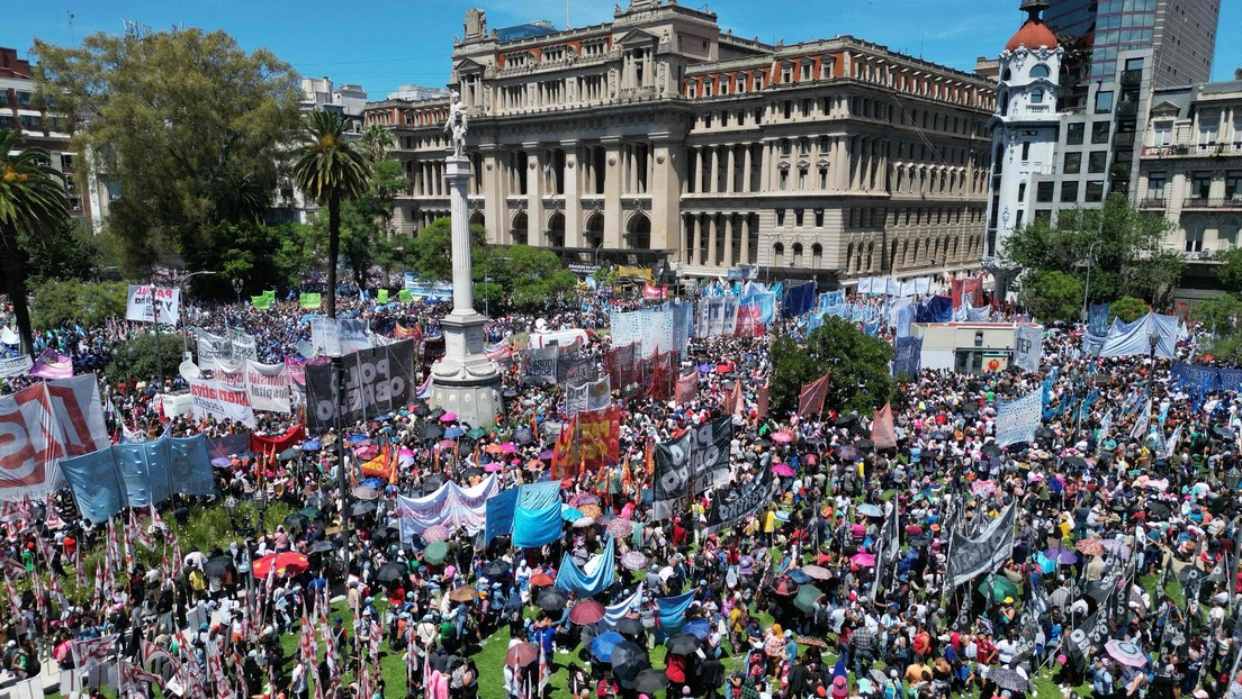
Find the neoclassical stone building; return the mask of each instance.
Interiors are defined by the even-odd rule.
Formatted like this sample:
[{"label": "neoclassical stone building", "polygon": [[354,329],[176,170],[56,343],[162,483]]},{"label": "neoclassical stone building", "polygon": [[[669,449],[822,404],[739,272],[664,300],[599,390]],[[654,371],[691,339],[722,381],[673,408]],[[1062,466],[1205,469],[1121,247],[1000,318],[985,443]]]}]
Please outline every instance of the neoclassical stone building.
[{"label": "neoclassical stone building", "polygon": [[[470,202],[473,223],[484,224],[490,243],[548,246],[581,263],[667,264],[686,276],[714,276],[747,264],[770,276],[838,276],[842,281],[882,273],[909,276],[977,268],[982,252],[994,86],[991,82],[848,36],[791,45],[771,45],[721,32],[714,14],[659,0],[633,0],[608,23],[504,42],[488,29],[482,11],[467,12],[464,36],[454,43],[451,84],[468,108],[474,172]],[[390,126],[410,183],[394,217],[402,233],[413,233],[449,208],[443,177],[447,100],[391,101],[368,103],[366,122]]]}]

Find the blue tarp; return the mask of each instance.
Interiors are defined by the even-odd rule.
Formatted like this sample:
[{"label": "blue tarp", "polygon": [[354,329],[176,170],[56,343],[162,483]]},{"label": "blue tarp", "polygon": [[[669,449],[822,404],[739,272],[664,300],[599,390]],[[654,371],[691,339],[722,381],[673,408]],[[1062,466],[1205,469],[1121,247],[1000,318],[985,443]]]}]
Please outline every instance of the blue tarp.
[{"label": "blue tarp", "polygon": [[919,305],[916,314],[916,321],[922,323],[932,323],[949,322],[952,318],[952,301],[950,297],[944,296],[932,296]]},{"label": "blue tarp", "polygon": [[686,612],[692,603],[695,592],[691,591],[674,597],[658,598],[660,634],[664,637],[670,637],[677,634],[684,624]]},{"label": "blue tarp", "polygon": [[897,303],[892,312],[893,320],[893,324],[895,327],[895,337],[900,338],[910,336],[910,328],[914,320],[916,313],[915,307],[913,303],[907,299],[903,299]]},{"label": "blue tarp", "polygon": [[784,292],[782,314],[784,318],[794,318],[805,314],[815,306],[816,286],[814,282],[807,281],[788,287]]},{"label": "blue tarp", "polygon": [[1147,355],[1152,352],[1151,339],[1155,339],[1155,356],[1171,360],[1174,356],[1177,342],[1180,332],[1180,324],[1177,317],[1150,313],[1143,317],[1130,323],[1114,322],[1106,340],[1099,353],[1100,357],[1117,357]]},{"label": "blue tarp", "polygon": [[561,515],[560,484],[558,480],[525,485],[520,487],[514,514],[512,543],[515,548],[535,548],[556,540],[561,536]]},{"label": "blue tarp", "polygon": [[485,512],[484,545],[489,544],[498,535],[511,533],[513,524],[519,488],[510,488],[502,491],[486,501]]},{"label": "blue tarp", "polygon": [[95,523],[103,522],[124,508],[157,505],[176,493],[195,496],[209,496],[215,492],[206,437],[201,436],[179,439],[164,437],[151,442],[117,445],[88,454],[61,461],[61,471],[71,487],[83,516]]},{"label": "blue tarp", "polygon": [[913,336],[897,337],[895,341],[893,368],[893,376],[898,377],[902,376],[913,377],[917,376],[921,368],[921,354],[923,339]]},{"label": "blue tarp", "polygon": [[634,592],[630,596],[611,605],[605,606],[605,615],[603,620],[606,625],[613,628],[622,618],[632,610],[636,610],[641,602],[644,586],[644,582],[640,581]]},{"label": "blue tarp", "polygon": [[569,553],[564,553],[554,586],[562,590],[575,593],[581,597],[592,597],[611,587],[615,579],[615,545],[613,537],[609,536],[604,550],[586,562],[582,568],[577,567]]}]

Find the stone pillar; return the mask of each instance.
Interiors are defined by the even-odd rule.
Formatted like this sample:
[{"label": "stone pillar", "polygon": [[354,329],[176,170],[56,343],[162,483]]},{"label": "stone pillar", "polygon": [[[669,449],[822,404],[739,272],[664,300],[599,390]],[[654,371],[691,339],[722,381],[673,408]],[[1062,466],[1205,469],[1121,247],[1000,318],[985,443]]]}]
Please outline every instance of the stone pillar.
[{"label": "stone pillar", "polygon": [[730,216],[724,220],[725,229],[725,239],[723,261],[722,267],[729,267],[733,265],[733,248],[736,232],[735,221],[734,217]]},{"label": "stone pillar", "polygon": [[648,159],[652,170],[648,180],[648,192],[651,196],[651,245],[653,249],[661,249],[675,252],[684,245],[684,238],[678,234],[682,218],[680,208],[681,174],[684,157],[683,146],[670,140],[653,141]]},{"label": "stone pillar", "polygon": [[750,223],[751,219],[749,214],[744,214],[742,218],[742,241],[740,255],[741,253],[741,264],[748,265],[753,263],[750,257]]},{"label": "stone pillar", "polygon": [[575,141],[562,141],[561,145],[566,151],[564,176],[565,186],[564,200],[565,234],[564,246],[569,247],[583,247],[582,236],[582,221],[580,191],[582,187],[582,150]]},{"label": "stone pillar", "polygon": [[752,161],[752,154],[753,144],[745,144],[743,158],[743,173],[741,191],[747,193],[752,191],[751,181]]},{"label": "stone pillar", "polygon": [[482,189],[484,200],[484,208],[485,224],[488,242],[494,244],[502,244],[505,239],[506,224],[505,217],[505,187],[501,169],[501,161],[495,148],[483,151]]},{"label": "stone pillar", "polygon": [[707,266],[717,266],[716,256],[717,242],[719,231],[716,214],[712,214],[707,217],[706,227],[708,239],[706,262]]},{"label": "stone pillar", "polygon": [[720,151],[719,146],[713,146],[709,149],[711,162],[710,170],[709,187],[705,187],[705,192],[718,193],[719,191]]},{"label": "stone pillar", "polygon": [[727,145],[727,178],[725,192],[732,194],[735,190],[736,166],[736,144]]},{"label": "stone pillar", "polygon": [[527,244],[539,247],[546,247],[545,239],[546,227],[543,206],[543,197],[545,181],[544,172],[544,150],[536,143],[525,143],[523,146],[527,154],[525,166],[527,167],[527,226],[528,235]]},{"label": "stone pillar", "polygon": [[458,414],[458,419],[473,426],[492,426],[501,408],[499,367],[485,355],[483,328],[488,319],[474,310],[471,256],[466,194],[470,171],[469,159],[449,156],[445,172],[451,194],[450,200],[452,229],[451,246],[453,277],[453,311],[441,321],[445,340],[445,356],[432,367],[433,385],[431,404]]},{"label": "stone pillar", "polygon": [[602,138],[605,150],[604,236],[603,248],[617,249],[621,248],[621,231],[622,147],[619,137]]}]

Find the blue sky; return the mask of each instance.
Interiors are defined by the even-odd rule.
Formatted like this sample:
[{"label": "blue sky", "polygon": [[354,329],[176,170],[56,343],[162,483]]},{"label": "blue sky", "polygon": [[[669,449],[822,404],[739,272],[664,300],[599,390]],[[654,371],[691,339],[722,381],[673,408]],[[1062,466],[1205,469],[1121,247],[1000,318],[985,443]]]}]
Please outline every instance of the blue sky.
[{"label": "blue sky", "polygon": [[[563,27],[566,15],[566,0],[376,0],[352,2],[337,0],[192,0],[185,2],[150,0],[7,0],[0,27],[0,46],[16,47],[23,56],[36,37],[57,44],[75,43],[95,31],[120,32],[124,20],[133,20],[157,29],[174,25],[226,30],[248,49],[267,47],[304,74],[364,85],[372,99],[379,99],[402,83],[442,86],[447,79],[452,37],[461,35],[464,10],[475,5],[484,9],[493,28],[544,18]],[[717,14],[722,27],[767,41],[795,41],[849,34],[959,69],[971,70],[978,55],[994,55],[1021,22],[1017,0],[849,0],[843,3],[823,3],[800,0],[719,0],[706,5]],[[1232,79],[1234,69],[1242,66],[1242,44],[1227,38],[1242,24],[1242,0],[1223,0],[1213,79]],[[614,0],[569,0],[573,25],[596,23],[612,17]],[[686,5],[703,8],[701,0],[681,0]]]}]

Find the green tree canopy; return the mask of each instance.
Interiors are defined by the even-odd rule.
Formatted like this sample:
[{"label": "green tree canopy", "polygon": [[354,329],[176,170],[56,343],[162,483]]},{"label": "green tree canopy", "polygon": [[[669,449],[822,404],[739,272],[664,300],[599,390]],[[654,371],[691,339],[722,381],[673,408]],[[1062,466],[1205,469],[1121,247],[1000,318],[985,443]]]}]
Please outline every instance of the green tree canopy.
[{"label": "green tree canopy", "polygon": [[563,266],[559,258],[550,250],[523,245],[516,245],[501,249],[485,249],[481,264],[476,266],[474,273],[476,282],[490,280],[495,286],[491,293],[497,293],[507,300],[513,307],[524,310],[536,310],[560,295],[572,291],[577,287],[577,277]]},{"label": "green tree canopy", "polygon": [[1109,308],[1109,314],[1111,318],[1118,318],[1125,323],[1129,323],[1142,317],[1150,311],[1149,306],[1141,300],[1130,296],[1125,296],[1113,302]]},{"label": "green tree canopy", "polygon": [[1242,299],[1233,294],[1223,294],[1197,302],[1191,310],[1191,318],[1197,322],[1201,323],[1215,335],[1231,334],[1235,331],[1239,320],[1242,320]]},{"label": "green tree canopy", "polygon": [[256,225],[277,186],[279,166],[288,150],[282,147],[297,126],[299,93],[294,72],[266,50],[247,53],[226,33],[192,29],[160,32],[130,32],[119,36],[100,33],[88,36],[79,47],[60,47],[36,40],[38,98],[51,111],[67,115],[77,148],[92,155],[81,162],[120,183],[120,198],[111,204],[108,225],[122,242],[127,273],[141,276],[155,263],[165,259],[192,269],[217,269],[228,251],[226,237],[208,229],[221,224]]},{"label": "green tree canopy", "polygon": [[167,378],[176,375],[184,349],[184,339],[174,334],[160,334],[148,333],[133,337],[115,348],[111,360],[104,370],[104,375],[110,383],[134,380],[149,381],[158,377],[162,366],[163,375]]},{"label": "green tree canopy", "polygon": [[1080,314],[1080,306],[1083,295],[1083,284],[1074,276],[1057,270],[1041,270],[1029,272],[1023,278],[1020,299],[1022,304],[1038,319],[1045,322],[1068,321],[1076,319]]},{"label": "green tree canopy", "polygon": [[1156,305],[1163,304],[1180,278],[1183,266],[1182,254],[1162,246],[1173,225],[1160,215],[1138,212],[1123,195],[1112,195],[1101,209],[1080,209],[1060,212],[1056,225],[1039,219],[1015,232],[1004,242],[1004,255],[1031,274],[1052,272],[1081,277],[1085,275],[1090,260],[1090,276],[1089,301],[1093,303],[1107,302],[1124,295],[1136,296]]},{"label": "green tree canopy", "polygon": [[87,327],[100,325],[112,317],[123,318],[125,314],[128,285],[120,282],[84,282],[73,279],[47,279],[34,288],[33,322],[35,327],[42,331],[59,327],[66,324],[77,323]]},{"label": "green tree canopy", "polygon": [[831,377],[825,409],[851,410],[866,414],[890,401],[895,383],[889,372],[889,365],[894,354],[888,343],[860,332],[854,324],[839,318],[831,317],[808,337],[804,347],[785,335],[776,338],[771,349],[773,368],[771,383],[773,407],[778,416],[796,410],[801,387],[831,371]]}]

